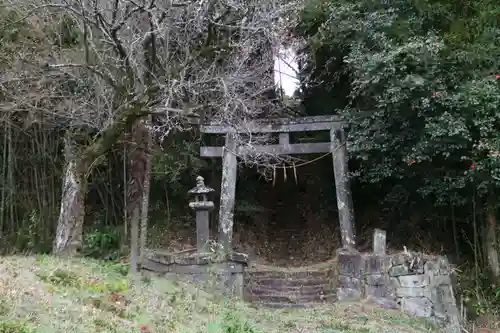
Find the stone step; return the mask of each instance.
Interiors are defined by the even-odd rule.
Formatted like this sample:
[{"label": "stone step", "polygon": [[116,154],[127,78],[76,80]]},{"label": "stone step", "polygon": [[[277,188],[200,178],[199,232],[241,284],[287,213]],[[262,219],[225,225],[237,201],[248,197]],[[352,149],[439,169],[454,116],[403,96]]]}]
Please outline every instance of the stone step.
[{"label": "stone step", "polygon": [[336,289],[334,285],[330,284],[322,284],[307,286],[289,286],[283,285],[275,286],[252,284],[246,284],[245,289],[250,291],[264,293],[288,293],[292,294],[294,293],[307,295],[312,294],[326,293]]},{"label": "stone step", "polygon": [[335,279],[328,278],[316,279],[312,279],[302,278],[304,279],[288,278],[285,279],[281,278],[261,278],[255,279],[249,278],[245,278],[245,285],[251,285],[266,286],[270,288],[296,288],[310,286],[327,285],[335,283]]},{"label": "stone step", "polygon": [[252,302],[251,305],[252,307],[261,308],[266,307],[264,308],[283,309],[295,309],[293,308],[299,309],[315,307],[319,305],[326,303],[324,302],[320,303],[316,302],[298,303],[293,303],[261,302]]},{"label": "stone step", "polygon": [[321,270],[323,271],[246,271],[245,276],[252,279],[262,278],[269,279],[323,279],[328,278],[334,276],[334,271],[327,271]]},{"label": "stone step", "polygon": [[262,294],[258,295],[254,294],[247,294],[246,298],[253,303],[255,302],[278,303],[290,304],[303,303],[334,302],[336,299],[336,294],[334,293],[324,295],[289,295],[267,294]]},{"label": "stone step", "polygon": [[268,281],[272,281],[286,283],[292,283],[295,281],[301,281],[303,284],[308,285],[320,283],[326,281],[336,281],[337,279],[333,276],[323,275],[325,276],[311,276],[307,277],[293,276],[273,276],[257,275],[253,275],[245,274],[245,282],[250,283],[254,282],[259,283],[272,283]]}]

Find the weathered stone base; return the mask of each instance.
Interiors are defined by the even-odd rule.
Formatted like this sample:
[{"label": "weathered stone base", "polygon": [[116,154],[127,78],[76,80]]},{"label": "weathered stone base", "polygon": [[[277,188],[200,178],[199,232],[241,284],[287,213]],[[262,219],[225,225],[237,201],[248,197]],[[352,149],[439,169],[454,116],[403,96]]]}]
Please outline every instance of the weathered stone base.
[{"label": "weathered stone base", "polygon": [[337,262],[329,262],[320,269],[275,269],[247,270],[247,256],[237,253],[221,257],[213,253],[200,253],[193,250],[177,253],[166,253],[159,251],[149,251],[142,264],[142,270],[155,272],[159,274],[178,277],[187,282],[210,287],[210,290],[238,296],[256,305],[280,308],[310,307],[318,304],[346,300],[354,301],[368,299],[384,308],[399,309],[408,314],[426,318],[433,323],[446,325],[449,333],[460,333],[459,315],[452,287],[451,268],[446,258],[416,254],[402,253],[394,255],[353,253],[345,251],[337,251]]},{"label": "weathered stone base", "polygon": [[243,254],[238,253],[222,256],[212,253],[199,253],[194,250],[189,250],[177,253],[168,253],[160,251],[148,251],[141,265],[142,270],[147,271],[154,272],[161,275],[181,278],[183,281],[201,286],[223,294],[243,297],[244,272],[247,265],[247,256]]}]

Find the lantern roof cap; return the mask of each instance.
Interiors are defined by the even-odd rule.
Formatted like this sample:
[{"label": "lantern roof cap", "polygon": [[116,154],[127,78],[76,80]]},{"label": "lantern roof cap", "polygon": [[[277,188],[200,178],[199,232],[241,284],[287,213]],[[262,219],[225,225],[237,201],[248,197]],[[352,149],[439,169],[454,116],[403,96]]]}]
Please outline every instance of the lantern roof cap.
[{"label": "lantern roof cap", "polygon": [[195,194],[193,195],[201,194],[207,194],[215,191],[213,189],[209,187],[205,186],[204,179],[202,176],[198,176],[196,179],[196,186],[190,190],[189,189],[188,194]]}]

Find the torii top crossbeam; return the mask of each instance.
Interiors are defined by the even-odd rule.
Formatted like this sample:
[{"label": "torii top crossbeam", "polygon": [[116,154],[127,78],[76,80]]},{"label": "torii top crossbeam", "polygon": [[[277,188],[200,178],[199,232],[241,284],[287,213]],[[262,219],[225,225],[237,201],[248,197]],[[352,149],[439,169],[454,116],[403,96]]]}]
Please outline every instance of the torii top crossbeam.
[{"label": "torii top crossbeam", "polygon": [[[346,124],[336,116],[310,116],[312,117],[292,118],[280,118],[261,121],[252,121],[239,128],[237,128],[219,123],[215,123],[205,124],[200,126],[200,132],[208,134],[247,133],[280,133],[278,145],[265,145],[252,147],[253,151],[280,155],[287,155],[317,153],[326,153],[331,151],[331,142],[309,143],[305,143],[289,144],[289,132],[304,132],[328,130],[341,130]],[[223,156],[223,147],[201,147],[200,155],[203,157],[219,157]],[[238,147],[235,153],[239,155],[245,154],[245,147]]]},{"label": "torii top crossbeam", "polygon": [[299,132],[312,131],[329,130],[332,128],[341,127],[345,126],[345,122],[341,120],[338,116],[308,116],[310,117],[290,118],[279,118],[263,120],[259,120],[248,122],[244,127],[236,128],[217,122],[213,122],[206,124],[201,124],[200,128],[202,133],[220,134],[232,131],[243,133],[251,132],[254,133],[266,133],[289,132]]}]

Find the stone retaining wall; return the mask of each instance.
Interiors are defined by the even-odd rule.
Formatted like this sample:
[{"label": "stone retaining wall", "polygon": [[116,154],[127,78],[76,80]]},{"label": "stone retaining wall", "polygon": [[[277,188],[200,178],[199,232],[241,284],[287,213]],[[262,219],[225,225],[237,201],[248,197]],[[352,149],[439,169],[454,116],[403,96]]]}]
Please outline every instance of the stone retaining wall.
[{"label": "stone retaining wall", "polygon": [[384,307],[398,309],[415,316],[425,317],[434,322],[448,325],[449,332],[460,332],[459,315],[453,291],[451,276],[451,268],[447,259],[443,257],[428,256],[419,254],[402,253],[394,255],[383,255],[353,253],[339,251],[338,256],[338,281],[337,292],[339,300],[356,300],[368,298]]},{"label": "stone retaining wall", "polygon": [[293,269],[247,269],[246,255],[234,254],[221,258],[208,253],[187,252],[170,254],[159,251],[149,252],[142,264],[142,269],[169,276],[177,276],[184,280],[198,283],[210,281],[213,287],[214,279],[218,289],[225,293],[229,291],[256,305],[280,308],[310,307],[319,304],[345,300],[358,300],[369,299],[382,307],[398,309],[415,316],[424,317],[436,323],[446,324],[450,333],[460,333],[459,317],[452,286],[450,265],[446,258],[418,254],[402,253],[393,255],[349,252],[338,250],[337,260],[323,264],[320,268],[305,267]]}]

